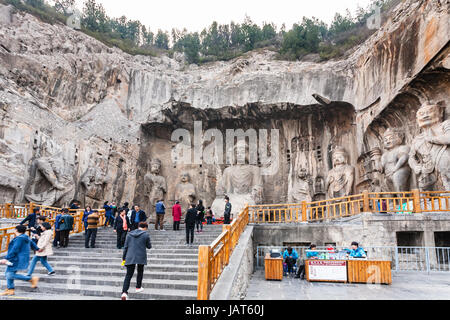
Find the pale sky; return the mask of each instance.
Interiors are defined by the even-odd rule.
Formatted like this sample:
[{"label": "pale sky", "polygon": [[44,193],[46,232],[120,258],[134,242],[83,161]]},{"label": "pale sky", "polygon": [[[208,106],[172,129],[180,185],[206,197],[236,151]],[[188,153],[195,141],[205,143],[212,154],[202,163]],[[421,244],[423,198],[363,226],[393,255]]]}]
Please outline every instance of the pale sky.
[{"label": "pale sky", "polygon": [[[172,28],[187,28],[190,32],[200,31],[204,28],[210,26],[212,22],[216,21],[220,24],[227,24],[233,21],[237,23],[243,22],[247,14],[252,20],[261,26],[263,22],[274,22],[279,29],[284,22],[288,31],[293,23],[301,21],[303,16],[318,18],[328,24],[331,22],[336,12],[344,14],[347,7],[353,15],[358,5],[366,9],[371,0],[238,0],[131,0],[97,0],[97,3],[102,3],[109,17],[118,17],[125,15],[128,19],[139,20],[154,32],[160,29],[170,32]],[[83,5],[84,0],[76,0],[79,10]]]}]

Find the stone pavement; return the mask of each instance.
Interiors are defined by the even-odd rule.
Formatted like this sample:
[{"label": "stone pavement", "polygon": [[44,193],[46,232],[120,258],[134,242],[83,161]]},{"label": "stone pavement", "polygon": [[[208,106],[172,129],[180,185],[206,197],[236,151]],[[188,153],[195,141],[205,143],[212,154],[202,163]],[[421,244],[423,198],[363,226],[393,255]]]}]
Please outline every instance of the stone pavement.
[{"label": "stone pavement", "polygon": [[[11,300],[92,300],[103,299],[107,300],[120,299],[123,282],[127,270],[121,266],[123,251],[116,249],[116,235],[111,228],[100,228],[97,237],[95,249],[84,249],[84,233],[72,235],[69,241],[69,247],[62,249],[54,249],[54,255],[49,257],[49,261],[56,271],[56,275],[51,277],[47,276],[47,272],[41,263],[37,264],[35,275],[41,278],[37,289],[31,290],[29,282],[15,281],[16,296],[9,298],[0,298]],[[194,236],[194,246],[190,247],[185,245],[185,225],[180,225],[180,231],[174,232],[166,222],[167,232],[155,231],[151,224],[149,231],[153,249],[147,251],[148,259],[148,264],[145,269],[143,285],[145,292],[137,294],[134,291],[136,272],[131,283],[130,294],[130,299],[152,300],[195,300],[197,295],[198,246],[212,243],[222,231],[222,226],[204,226],[204,232]],[[6,283],[4,275],[6,267],[0,265],[0,290],[4,290]]]},{"label": "stone pavement", "polygon": [[450,272],[434,273],[429,274],[425,273],[401,272],[393,273],[392,285],[386,285],[346,284],[309,282],[291,277],[284,277],[282,281],[266,281],[264,277],[264,270],[258,270],[252,275],[245,300],[350,300],[352,299],[361,300],[450,300]]}]

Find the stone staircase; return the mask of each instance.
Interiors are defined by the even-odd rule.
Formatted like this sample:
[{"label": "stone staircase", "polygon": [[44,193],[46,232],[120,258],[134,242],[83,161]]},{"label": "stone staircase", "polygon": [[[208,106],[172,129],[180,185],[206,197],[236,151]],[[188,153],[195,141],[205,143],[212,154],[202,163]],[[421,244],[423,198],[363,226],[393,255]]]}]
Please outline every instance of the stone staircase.
[{"label": "stone staircase", "polygon": [[[16,291],[16,296],[7,299],[32,299],[47,300],[120,299],[122,287],[127,268],[121,267],[123,250],[116,249],[116,235],[111,228],[99,228],[95,249],[84,249],[84,233],[70,236],[69,248],[59,249],[54,249],[54,255],[49,258],[49,262],[56,271],[56,276],[48,276],[45,268],[38,262],[34,275],[41,278],[37,289],[31,289],[29,283],[22,281],[15,281]],[[153,249],[147,251],[148,259],[148,265],[144,268],[143,293],[135,294],[136,272],[131,282],[129,293],[129,299],[160,300],[177,300],[182,299],[195,300],[197,296],[198,245],[209,245],[222,231],[222,226],[209,225],[204,227],[203,233],[195,233],[193,247],[186,246],[184,225],[180,226],[181,231],[155,231],[150,224],[149,231]],[[2,291],[7,286],[4,276],[5,266],[0,266],[0,281]]]}]

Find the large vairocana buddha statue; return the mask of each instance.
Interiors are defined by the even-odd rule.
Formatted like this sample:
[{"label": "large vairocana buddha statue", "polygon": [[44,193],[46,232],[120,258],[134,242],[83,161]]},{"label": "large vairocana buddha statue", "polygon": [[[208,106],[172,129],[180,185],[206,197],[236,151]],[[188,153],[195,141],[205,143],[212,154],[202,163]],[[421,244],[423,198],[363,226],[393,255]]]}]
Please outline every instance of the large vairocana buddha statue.
[{"label": "large vairocana buddha statue", "polygon": [[328,174],[326,186],[327,188],[327,194],[329,199],[333,198],[337,198],[349,196],[352,192],[353,185],[354,179],[354,167],[347,164],[347,154],[344,148],[340,147],[336,147],[333,153],[332,160],[333,168]]},{"label": "large vairocana buddha statue", "polygon": [[385,151],[381,158],[381,163],[382,171],[385,176],[385,180],[387,188],[385,191],[394,191],[398,192],[403,191],[408,191],[409,187],[409,181],[411,170],[408,164],[410,150],[409,146],[403,145],[404,133],[397,129],[388,129],[384,134],[383,140]]},{"label": "large vairocana buddha statue", "polygon": [[419,188],[424,191],[430,191],[435,189],[439,182],[446,191],[450,190],[450,120],[444,120],[444,109],[436,104],[424,104],[418,111],[416,116],[418,125],[421,131],[413,140],[409,157],[409,164],[416,175]]},{"label": "large vairocana buddha statue", "polygon": [[245,204],[253,205],[262,203],[263,193],[263,181],[259,166],[249,164],[249,158],[246,153],[247,145],[244,141],[240,140],[235,146],[232,151],[237,153],[237,159],[245,159],[245,163],[240,164],[235,159],[234,163],[223,171],[222,178],[218,183],[216,190],[216,198],[212,205],[212,209],[215,215],[219,217],[223,217],[225,205],[224,197],[227,196],[230,198],[230,202],[232,206],[232,213],[235,217],[245,206]]}]

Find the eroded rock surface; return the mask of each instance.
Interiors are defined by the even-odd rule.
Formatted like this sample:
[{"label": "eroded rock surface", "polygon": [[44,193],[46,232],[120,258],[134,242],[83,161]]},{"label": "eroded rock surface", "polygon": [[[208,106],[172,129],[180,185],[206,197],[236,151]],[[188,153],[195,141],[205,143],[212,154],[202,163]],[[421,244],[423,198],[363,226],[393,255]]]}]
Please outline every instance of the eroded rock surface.
[{"label": "eroded rock surface", "polygon": [[[151,158],[161,160],[160,176],[167,180],[167,190],[162,194],[167,204],[172,205],[180,174],[186,172],[195,188],[197,199],[203,199],[208,206],[216,197],[216,187],[228,165],[179,164],[172,162],[171,153],[176,143],[169,140],[174,129],[184,128],[193,133],[195,121],[202,121],[204,130],[215,128],[224,133],[228,129],[278,129],[280,133],[280,164],[277,174],[263,177],[262,203],[286,202],[300,170],[305,168],[309,181],[309,191],[313,200],[324,199],[328,190],[325,184],[332,169],[332,154],[337,146],[344,146],[348,155],[348,165],[356,168],[350,193],[384,187],[386,177],[381,168],[381,155],[386,153],[382,137],[388,128],[400,128],[404,133],[404,146],[411,146],[414,138],[422,134],[416,119],[417,110],[426,102],[443,106],[442,124],[450,118],[450,72],[450,3],[438,0],[409,0],[398,5],[389,21],[346,59],[324,63],[277,61],[271,51],[254,52],[231,61],[186,66],[179,58],[131,56],[115,48],[110,48],[80,32],[59,24],[48,25],[29,15],[15,12],[11,7],[0,6],[0,202],[21,202],[38,197],[47,204],[65,205],[71,196],[86,204],[98,206],[105,200],[136,202],[152,211],[145,179]],[[408,189],[420,186],[415,175],[410,175]],[[444,188],[445,179],[440,174],[433,188]],[[58,151],[50,156],[42,153],[47,144]],[[65,184],[73,184],[73,190],[66,189]]]}]

